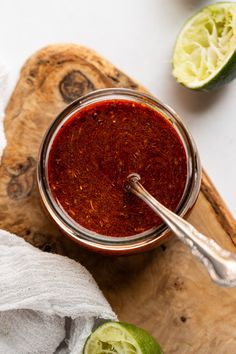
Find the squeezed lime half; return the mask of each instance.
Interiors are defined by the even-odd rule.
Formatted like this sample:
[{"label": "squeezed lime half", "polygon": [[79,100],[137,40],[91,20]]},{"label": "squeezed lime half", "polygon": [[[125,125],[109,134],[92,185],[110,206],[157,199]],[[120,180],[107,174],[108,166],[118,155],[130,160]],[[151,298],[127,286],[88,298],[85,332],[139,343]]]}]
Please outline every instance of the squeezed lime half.
[{"label": "squeezed lime half", "polygon": [[191,89],[210,91],[217,88],[233,80],[236,76],[236,3],[228,2],[221,2],[205,7],[191,17],[186,23],[180,33],[177,39],[174,51],[173,60],[173,75],[178,82]]},{"label": "squeezed lime half", "polygon": [[130,324],[119,322],[112,322],[107,322],[98,327],[88,338],[86,342],[84,347],[83,354],[163,354],[160,346],[158,343],[149,333],[142,329]]}]

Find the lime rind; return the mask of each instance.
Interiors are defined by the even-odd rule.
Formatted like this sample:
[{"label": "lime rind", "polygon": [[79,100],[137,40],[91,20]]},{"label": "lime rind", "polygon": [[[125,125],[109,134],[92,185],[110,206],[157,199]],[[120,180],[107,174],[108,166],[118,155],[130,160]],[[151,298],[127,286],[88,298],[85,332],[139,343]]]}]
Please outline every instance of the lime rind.
[{"label": "lime rind", "polygon": [[87,340],[84,347],[83,354],[162,354],[162,351],[159,345],[153,337],[148,333],[144,330],[133,325],[125,323],[109,321],[103,324],[96,329],[90,336]]},{"label": "lime rind", "polygon": [[230,81],[236,76],[235,70],[236,32],[236,3],[225,2],[223,3],[217,3],[204,8],[190,18],[183,28],[178,37],[174,51],[173,64],[173,74],[179,83],[193,89],[200,89],[215,88]]}]

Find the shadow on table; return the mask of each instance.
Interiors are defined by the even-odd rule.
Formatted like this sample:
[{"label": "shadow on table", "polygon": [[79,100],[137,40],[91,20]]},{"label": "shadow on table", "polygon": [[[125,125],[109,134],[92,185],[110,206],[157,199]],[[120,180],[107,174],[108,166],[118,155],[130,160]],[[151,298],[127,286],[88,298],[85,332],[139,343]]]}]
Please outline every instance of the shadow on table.
[{"label": "shadow on table", "polygon": [[200,113],[209,110],[211,107],[213,105],[224,97],[227,93],[229,86],[224,86],[217,90],[209,92],[191,90],[180,85],[176,83],[172,85],[171,90],[172,90],[171,95],[175,97],[177,101],[181,102],[181,104],[187,111],[192,112],[198,112]]},{"label": "shadow on table", "polygon": [[208,2],[207,2],[204,0],[179,0],[179,3],[183,3],[182,4],[189,7],[190,6],[197,6],[199,8],[209,5]]}]

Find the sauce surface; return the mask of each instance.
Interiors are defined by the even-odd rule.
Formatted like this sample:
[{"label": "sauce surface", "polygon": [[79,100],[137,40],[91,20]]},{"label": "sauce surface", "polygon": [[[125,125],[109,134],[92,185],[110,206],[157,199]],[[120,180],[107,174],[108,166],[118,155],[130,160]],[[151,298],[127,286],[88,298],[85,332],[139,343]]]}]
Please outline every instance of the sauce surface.
[{"label": "sauce surface", "polygon": [[60,129],[53,142],[49,153],[48,170],[48,178],[50,189],[56,201],[72,219],[84,227],[100,234],[111,236],[130,236],[160,225],[162,221],[147,205],[137,197],[125,191],[124,187],[127,176],[131,173],[136,172],[141,176],[141,183],[154,197],[171,210],[176,210],[184,191],[187,177],[187,163],[185,149],[178,135],[170,122],[159,113],[144,105],[126,100],[110,100],[90,105],[75,113]]}]

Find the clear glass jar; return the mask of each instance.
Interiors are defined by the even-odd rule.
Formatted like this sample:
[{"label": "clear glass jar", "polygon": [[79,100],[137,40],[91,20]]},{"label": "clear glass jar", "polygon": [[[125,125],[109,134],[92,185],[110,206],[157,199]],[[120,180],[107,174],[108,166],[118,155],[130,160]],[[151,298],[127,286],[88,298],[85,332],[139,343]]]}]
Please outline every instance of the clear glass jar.
[{"label": "clear glass jar", "polygon": [[114,100],[129,100],[135,102],[144,104],[153,109],[161,113],[163,117],[171,121],[183,144],[186,152],[187,160],[187,179],[184,193],[176,211],[177,214],[183,217],[187,215],[195,204],[199,193],[201,180],[201,168],[198,151],[191,135],[177,114],[170,108],[152,96],[127,89],[117,88],[105,89],[95,91],[74,101],[61,112],[52,123],[45,135],[41,147],[39,157],[37,172],[37,181],[40,194],[43,204],[49,215],[62,232],[65,235],[80,245],[94,251],[106,254],[116,255],[136,253],[151,249],[163,243],[171,235],[168,227],[164,224],[136,235],[124,237],[113,237],[102,235],[87,229],[77,223],[67,215],[65,211],[59,206],[52,195],[48,181],[48,159],[50,150],[52,143],[60,128],[64,123],[78,111],[91,104],[103,101]]}]

